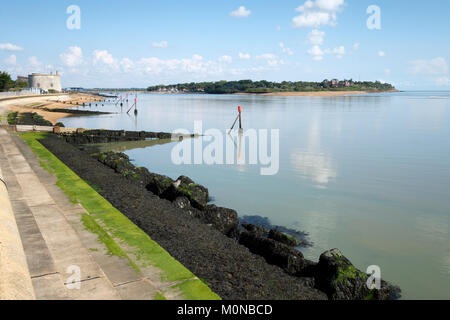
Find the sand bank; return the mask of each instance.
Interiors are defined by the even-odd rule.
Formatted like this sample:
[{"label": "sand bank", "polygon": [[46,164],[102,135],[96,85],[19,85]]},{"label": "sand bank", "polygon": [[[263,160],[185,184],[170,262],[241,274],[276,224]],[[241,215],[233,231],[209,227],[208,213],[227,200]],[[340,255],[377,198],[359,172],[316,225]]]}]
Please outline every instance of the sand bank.
[{"label": "sand bank", "polygon": [[51,121],[54,125],[60,119],[72,115],[68,113],[51,112],[42,109],[58,109],[76,107],[78,102],[78,104],[96,102],[101,102],[104,98],[96,95],[77,93],[75,94],[65,94],[49,96],[19,97],[16,99],[5,100],[0,102],[0,111],[4,112],[8,111],[12,112],[27,113],[27,112],[32,113],[34,112],[44,117],[45,119]]}]

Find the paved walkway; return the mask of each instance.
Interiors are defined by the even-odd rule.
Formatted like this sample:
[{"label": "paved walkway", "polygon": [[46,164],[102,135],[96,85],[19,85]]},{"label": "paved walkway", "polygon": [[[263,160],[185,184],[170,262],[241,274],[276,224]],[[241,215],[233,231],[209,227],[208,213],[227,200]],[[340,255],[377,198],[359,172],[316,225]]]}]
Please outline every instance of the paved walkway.
[{"label": "paved walkway", "polygon": [[155,299],[161,291],[168,298],[177,298],[176,293],[169,297],[160,284],[151,281],[148,275],[143,275],[132,267],[127,259],[109,255],[106,246],[98,240],[98,236],[87,230],[82,223],[81,216],[87,213],[82,206],[70,202],[68,198],[56,185],[56,178],[41,167],[39,161],[22,139],[8,133],[0,127],[0,166],[7,184],[11,202],[26,256],[36,299]]}]

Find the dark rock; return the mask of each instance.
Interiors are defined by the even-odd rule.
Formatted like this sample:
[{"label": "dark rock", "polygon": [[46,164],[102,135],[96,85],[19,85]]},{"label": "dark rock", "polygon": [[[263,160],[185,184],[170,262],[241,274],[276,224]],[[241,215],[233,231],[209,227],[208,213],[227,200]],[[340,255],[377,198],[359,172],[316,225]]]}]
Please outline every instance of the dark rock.
[{"label": "dark rock", "polygon": [[153,173],[150,173],[150,178],[149,182],[146,187],[146,189],[158,196],[168,200],[173,201],[177,198],[175,197],[168,199],[168,193],[170,189],[171,189],[174,182],[172,179],[166,176]]},{"label": "dark rock", "polygon": [[270,230],[268,237],[270,237],[269,238],[287,245],[292,247],[296,247],[300,245],[301,241],[295,238],[295,237],[282,232],[275,229]]},{"label": "dark rock", "polygon": [[187,209],[187,208],[191,207],[189,199],[188,199],[185,197],[179,197],[173,201],[173,204],[179,208],[183,209]]},{"label": "dark rock", "polygon": [[208,189],[196,183],[188,177],[184,176],[180,176],[161,196],[163,198],[172,201],[181,196],[188,198],[192,206],[200,210],[206,210],[207,204],[209,201],[209,196]]},{"label": "dark rock", "polygon": [[382,280],[380,290],[374,289],[370,290],[367,285],[368,275],[359,270],[343,255],[341,251],[337,249],[333,249],[322,254],[316,268],[315,278],[316,282],[316,287],[320,290],[326,293],[331,300],[383,300],[390,299],[399,293],[399,288],[393,286]]},{"label": "dark rock", "polygon": [[[171,139],[171,133],[155,132],[135,131],[115,130],[86,130],[82,132],[70,133],[60,133],[59,135],[64,138],[67,142],[76,145],[83,144],[100,143],[104,143],[126,141],[135,141],[144,140],[148,138],[157,139]],[[79,113],[93,113],[90,111],[75,110],[74,112]]]},{"label": "dark rock", "polygon": [[300,276],[306,276],[305,272],[312,263],[304,258],[301,252],[293,248],[274,240],[257,236],[253,234],[245,231],[240,234],[239,243],[245,246],[253,253],[262,256],[269,263],[280,267],[286,272],[291,275]]},{"label": "dark rock", "polygon": [[212,224],[215,228],[221,232],[226,235],[231,235],[236,236],[236,230],[238,229],[239,221],[237,212],[234,210],[213,205],[208,205],[206,210],[203,214],[203,221],[208,224]]},{"label": "dark rock", "polygon": [[262,237],[268,234],[268,230],[266,228],[252,224],[242,223],[242,227],[250,233],[251,233],[257,236]]},{"label": "dark rock", "polygon": [[237,241],[239,240],[241,233],[241,229],[240,231],[239,227],[235,227],[233,228],[226,234],[228,237]]},{"label": "dark rock", "polygon": [[140,186],[145,186],[149,183],[151,179],[151,175],[149,171],[145,168],[135,166],[130,162],[129,157],[125,154],[121,153],[109,152],[91,155],[100,162],[111,168],[116,172],[128,179],[137,182]]},{"label": "dark rock", "polygon": [[301,278],[300,279],[300,280],[303,284],[304,285],[311,288],[315,288],[315,279],[312,277],[303,277]]}]

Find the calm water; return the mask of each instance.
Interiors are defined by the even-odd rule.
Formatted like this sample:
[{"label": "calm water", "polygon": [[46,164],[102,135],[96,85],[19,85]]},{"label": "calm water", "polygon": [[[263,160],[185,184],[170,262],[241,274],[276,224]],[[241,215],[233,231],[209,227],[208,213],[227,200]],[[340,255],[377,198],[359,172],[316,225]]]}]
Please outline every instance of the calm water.
[{"label": "calm water", "polygon": [[271,223],[309,232],[313,247],[302,250],[306,257],[316,260],[323,251],[337,247],[362,271],[371,265],[381,266],[382,277],[401,286],[404,299],[450,299],[450,92],[408,92],[402,93],[327,98],[317,97],[218,96],[208,95],[164,95],[148,94],[139,96],[139,116],[120,114],[120,109],[107,103],[103,109],[119,112],[114,115],[63,119],[67,127],[165,131],[183,128],[193,131],[194,120],[203,120],[203,129],[214,128],[227,129],[234,120],[237,105],[243,105],[244,128],[269,128],[280,129],[280,170],[276,176],[259,176],[259,166],[243,165],[226,166],[188,165],[177,166],[172,164],[170,155],[175,143],[127,151],[136,164],[175,178],[183,174],[208,187],[216,204],[236,209],[240,215],[258,215],[270,218]]}]

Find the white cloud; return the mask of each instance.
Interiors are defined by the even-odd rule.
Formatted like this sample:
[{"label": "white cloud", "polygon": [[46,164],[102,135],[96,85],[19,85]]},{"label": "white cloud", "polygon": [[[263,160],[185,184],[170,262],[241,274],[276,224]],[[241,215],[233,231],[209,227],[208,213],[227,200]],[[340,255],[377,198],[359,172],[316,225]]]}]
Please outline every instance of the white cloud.
[{"label": "white cloud", "polygon": [[383,51],[379,51],[378,54],[379,57],[385,57],[386,55],[387,54]]},{"label": "white cloud", "polygon": [[340,59],[346,54],[346,51],[344,46],[340,46],[340,47],[333,49],[333,53],[337,55],[335,56]]},{"label": "white cloud", "polygon": [[251,11],[246,9],[244,6],[240,6],[237,10],[231,12],[230,15],[234,17],[241,18],[248,17],[251,13]]},{"label": "white cloud", "polygon": [[15,65],[17,61],[17,59],[15,55],[14,54],[4,60],[5,63],[11,65]]},{"label": "white cloud", "polygon": [[340,59],[347,53],[345,48],[346,47],[342,46],[332,49],[327,49],[323,50],[317,45],[316,45],[311,48],[308,52],[312,57],[313,55],[313,59],[319,61],[323,59],[325,55],[332,54],[336,55],[337,58]]},{"label": "white cloud", "polygon": [[292,55],[295,53],[289,48],[285,47],[284,43],[280,42],[282,43],[279,43],[279,45],[283,53],[290,55]]},{"label": "white cloud", "polygon": [[0,43],[0,51],[22,51],[23,49],[22,47],[9,43]]},{"label": "white cloud", "polygon": [[359,50],[360,44],[361,43],[355,43],[353,46],[353,50],[355,51]]},{"label": "white cloud", "polygon": [[[222,68],[223,62],[223,56],[217,60],[205,60],[200,55],[196,54],[189,58],[164,60],[156,57],[144,58],[138,61],[136,66],[136,70],[143,70],[147,74],[155,75],[166,74],[178,74],[182,73],[208,75],[217,75],[223,73],[224,69]],[[227,58],[224,59],[229,61]]]},{"label": "white cloud", "polygon": [[301,13],[301,14],[293,18],[294,27],[304,27],[317,28],[323,25],[329,25],[333,26],[336,25],[337,17],[337,13],[342,10],[345,3],[344,0],[307,0],[303,5],[299,7],[295,10]]},{"label": "white cloud", "polygon": [[232,63],[233,60],[231,56],[223,55],[225,56],[223,56],[220,58],[219,59],[220,62],[227,63]]},{"label": "white cloud", "polygon": [[441,57],[439,57],[429,60],[415,60],[410,62],[411,67],[410,68],[410,72],[414,74],[423,75],[444,75],[448,73],[448,67],[447,63],[445,59]]},{"label": "white cloud", "polygon": [[110,53],[106,50],[96,50],[93,52],[94,58],[93,62],[95,66],[97,63],[102,63],[106,65],[112,65],[116,63],[116,61]]},{"label": "white cloud", "polygon": [[41,62],[38,61],[37,57],[33,56],[28,59],[29,64],[33,67],[36,68],[41,66]]},{"label": "white cloud", "polygon": [[315,29],[308,34],[308,40],[311,44],[316,45],[322,45],[324,40],[325,32]]},{"label": "white cloud", "polygon": [[158,48],[167,48],[168,46],[168,42],[166,41],[162,41],[160,42],[154,42],[152,45],[153,47]]},{"label": "white cloud", "polygon": [[83,62],[83,56],[82,49],[79,47],[73,46],[75,47],[69,47],[67,51],[59,56],[65,66],[72,67],[79,65]]},{"label": "white cloud", "polygon": [[318,61],[322,60],[325,53],[318,45],[314,45],[309,51],[308,49],[308,53],[312,56],[314,60]]},{"label": "white cloud", "polygon": [[389,69],[385,69],[385,74],[389,76],[391,74],[391,70]]},{"label": "white cloud", "polygon": [[273,54],[269,53],[265,53],[267,54],[262,54],[256,57],[256,58],[261,60],[265,60],[270,67],[277,67],[284,64],[284,61],[277,56]]},{"label": "white cloud", "polygon": [[131,59],[127,58],[123,58],[120,62],[120,65],[123,71],[126,72],[130,72],[134,68],[135,64]]},{"label": "white cloud", "polygon": [[243,53],[239,52],[238,57],[239,55],[239,58],[243,60],[247,60],[251,58],[251,55],[248,53]]},{"label": "white cloud", "polygon": [[281,26],[277,26],[276,29],[277,31],[281,31]]}]

